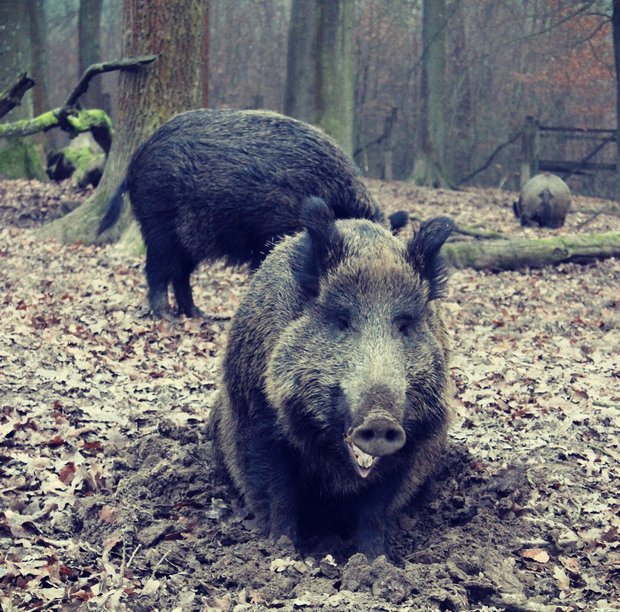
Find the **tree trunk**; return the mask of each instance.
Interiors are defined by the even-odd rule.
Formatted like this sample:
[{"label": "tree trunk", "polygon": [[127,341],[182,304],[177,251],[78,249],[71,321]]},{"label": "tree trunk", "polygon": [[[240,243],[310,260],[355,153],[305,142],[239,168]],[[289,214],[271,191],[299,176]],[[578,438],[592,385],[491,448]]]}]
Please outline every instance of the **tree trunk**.
[{"label": "tree trunk", "polygon": [[350,156],[353,151],[354,104],[352,32],[353,28],[354,0],[293,0],[288,45],[287,73],[284,103],[284,113],[321,127],[336,140]]},{"label": "tree trunk", "polygon": [[[28,10],[30,17],[30,32],[32,56],[31,73],[36,85],[33,91],[33,115],[38,116],[49,110],[51,106],[49,94],[48,50],[47,33],[44,0],[27,0]],[[39,135],[38,140],[43,146],[46,153],[57,150],[58,146],[58,139],[55,131],[51,131],[43,135]]]},{"label": "tree trunk", "polygon": [[410,179],[417,185],[436,187],[450,187],[449,182],[446,176],[444,159],[445,149],[445,124],[443,111],[446,35],[446,22],[445,0],[424,0],[422,32],[423,47],[422,70],[420,88],[421,123],[418,127],[418,143],[413,172]]},{"label": "tree trunk", "polygon": [[[125,37],[123,47],[123,56],[151,53],[159,54],[159,59],[148,67],[121,73],[119,79],[119,97],[115,136],[103,177],[96,191],[81,206],[65,217],[41,228],[41,237],[53,237],[68,242],[79,241],[91,243],[96,241],[96,229],[110,199],[124,178],[129,160],[137,147],[158,127],[176,113],[200,106],[201,97],[201,49],[204,1],[200,0],[153,0],[147,3],[137,0],[125,0],[124,11]],[[129,224],[130,216],[127,210],[119,222],[105,237],[116,240]]]},{"label": "tree trunk", "polygon": [[616,170],[615,193],[616,199],[620,199],[620,0],[613,0],[612,23],[612,34],[615,63],[616,87],[616,120],[617,124],[616,131]]},{"label": "tree trunk", "polygon": [[[0,91],[8,86],[22,73],[30,72],[32,61],[30,38],[30,22],[27,2],[12,2],[0,1]],[[42,161],[42,151],[33,138],[12,138],[0,141],[0,176],[7,178],[45,178]],[[23,97],[20,105],[12,109],[2,120],[8,122],[31,118],[33,110],[32,93],[28,91]]]},{"label": "tree trunk", "polygon": [[514,270],[528,267],[535,268],[567,262],[585,263],[610,257],[620,257],[620,232],[610,232],[606,233],[558,236],[533,240],[524,239],[476,241],[445,244],[441,253],[454,268],[465,268],[503,270]]},{"label": "tree trunk", "polygon": [[288,115],[317,126],[319,120],[318,107],[316,99],[319,89],[316,59],[319,55],[318,48],[320,17],[317,0],[293,0],[291,8],[291,16],[288,40],[287,69],[284,97],[284,113]]},{"label": "tree trunk", "polygon": [[210,0],[204,0],[204,6],[201,53],[201,73],[202,93],[201,104],[202,108],[207,108],[209,105],[209,85],[210,41]]},{"label": "tree trunk", "polygon": [[[80,0],[78,19],[79,70],[80,77],[88,67],[101,61],[101,17],[103,0]],[[103,108],[103,101],[101,79],[97,78],[90,82],[88,91],[84,95],[81,100],[82,105],[87,108]]]}]

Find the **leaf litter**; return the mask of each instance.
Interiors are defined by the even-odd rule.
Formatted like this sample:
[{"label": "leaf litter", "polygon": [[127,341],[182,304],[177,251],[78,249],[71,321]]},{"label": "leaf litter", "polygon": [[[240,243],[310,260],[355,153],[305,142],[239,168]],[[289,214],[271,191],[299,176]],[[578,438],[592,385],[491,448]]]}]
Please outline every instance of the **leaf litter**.
[{"label": "leaf litter", "polygon": [[[111,246],[62,245],[37,240],[31,228],[63,214],[89,195],[67,183],[60,186],[29,181],[1,181],[0,186],[0,301],[0,604],[2,609],[219,610],[307,609],[554,610],[618,609],[620,594],[620,364],[619,261],[611,259],[584,266],[572,264],[520,272],[452,271],[445,308],[453,349],[452,373],[457,388],[450,444],[436,478],[421,500],[400,517],[391,542],[395,560],[380,558],[371,563],[341,542],[320,542],[299,554],[285,539],[275,543],[265,539],[215,464],[205,427],[215,391],[228,322],[246,288],[247,274],[218,265],[203,265],[193,276],[197,303],[223,320],[152,321],[146,314],[142,259],[120,257]],[[462,192],[419,189],[404,183],[369,181],[370,187],[388,212],[404,207],[418,220],[445,213],[461,224],[527,237],[564,233],[620,230],[620,217],[573,213],[562,230],[520,229],[509,210],[514,194],[496,190],[469,189]],[[583,210],[609,206],[605,201],[575,198]]]}]

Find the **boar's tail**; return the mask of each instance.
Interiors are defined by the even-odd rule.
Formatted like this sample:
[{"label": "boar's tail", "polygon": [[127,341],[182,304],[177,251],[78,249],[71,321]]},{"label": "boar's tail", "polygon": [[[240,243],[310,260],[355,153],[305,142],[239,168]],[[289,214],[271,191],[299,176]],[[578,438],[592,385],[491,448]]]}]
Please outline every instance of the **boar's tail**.
[{"label": "boar's tail", "polygon": [[401,229],[406,226],[409,220],[409,214],[405,211],[401,210],[394,213],[389,216],[390,228],[393,234],[398,234]]},{"label": "boar's tail", "polygon": [[117,189],[109,203],[106,211],[100,222],[97,232],[97,237],[113,226],[118,220],[121,214],[123,206],[123,196],[127,187],[126,180],[123,180]]}]

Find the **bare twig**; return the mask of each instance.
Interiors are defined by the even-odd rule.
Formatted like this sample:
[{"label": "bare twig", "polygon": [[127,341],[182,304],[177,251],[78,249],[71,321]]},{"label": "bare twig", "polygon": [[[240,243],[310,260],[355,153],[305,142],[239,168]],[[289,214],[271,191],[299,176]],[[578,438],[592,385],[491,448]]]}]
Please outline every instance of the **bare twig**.
[{"label": "bare twig", "polygon": [[477,169],[461,179],[457,183],[457,187],[467,182],[473,178],[480,173],[487,169],[494,159],[499,152],[517,140],[521,134],[521,130],[520,130],[514,134],[506,141],[497,146],[495,150],[491,154],[483,165]]},{"label": "bare twig", "polygon": [[95,76],[102,73],[118,70],[136,70],[140,67],[156,60],[158,55],[148,55],[121,59],[113,62],[107,62],[90,65],[83,74],[78,84],[71,93],[64,105],[65,108],[74,106],[81,95],[83,95],[88,89],[90,80]]},{"label": "bare twig", "polygon": [[602,214],[602,211],[598,211],[593,214],[587,219],[581,223],[577,225],[577,230],[580,230],[588,224],[597,218]]},{"label": "bare twig", "polygon": [[154,578],[157,570],[161,565],[164,561],[171,551],[169,549],[161,558],[157,563],[153,569],[152,571],[151,578]]},{"label": "bare twig", "polygon": [[142,545],[143,544],[139,543],[131,555],[127,563],[126,568],[129,569],[136,555],[140,549]]}]

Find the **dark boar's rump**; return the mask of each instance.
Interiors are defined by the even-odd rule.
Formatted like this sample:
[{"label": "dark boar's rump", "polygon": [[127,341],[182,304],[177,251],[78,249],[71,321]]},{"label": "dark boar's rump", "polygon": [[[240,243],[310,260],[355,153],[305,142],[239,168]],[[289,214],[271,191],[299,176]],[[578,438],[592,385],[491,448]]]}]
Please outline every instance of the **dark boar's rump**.
[{"label": "dark boar's rump", "polygon": [[436,299],[440,297],[445,279],[439,251],[453,227],[449,219],[441,218],[426,222],[406,245],[379,225],[363,220],[334,221],[332,210],[318,198],[308,198],[301,215],[307,231],[284,239],[271,253],[254,276],[231,325],[224,363],[223,384],[212,414],[211,426],[218,454],[239,491],[272,537],[287,535],[297,544],[302,536],[332,531],[353,539],[355,547],[372,558],[386,551],[386,520],[403,508],[431,474],[444,449],[451,391],[448,373],[446,335]]},{"label": "dark boar's rump", "polygon": [[[179,311],[189,316],[196,314],[189,277],[201,260],[223,259],[230,265],[248,263],[256,269],[278,238],[301,230],[299,217],[303,196],[310,194],[323,198],[337,218],[360,217],[382,222],[383,214],[368,192],[351,161],[331,138],[312,126],[272,112],[209,109],[186,112],[176,116],[157,130],[135,153],[129,165],[126,178],[111,201],[99,228],[99,234],[112,226],[121,214],[123,191],[128,190],[133,212],[140,226],[146,247],[146,273],[151,311],[159,317],[168,310],[167,286],[172,283]],[[393,216],[395,226],[403,225],[406,219],[399,213]]]}]

